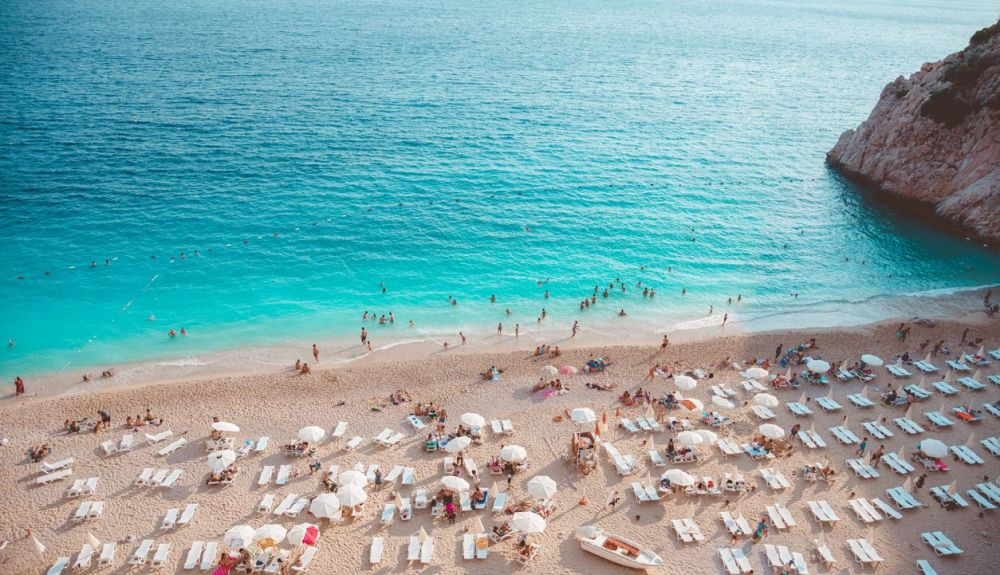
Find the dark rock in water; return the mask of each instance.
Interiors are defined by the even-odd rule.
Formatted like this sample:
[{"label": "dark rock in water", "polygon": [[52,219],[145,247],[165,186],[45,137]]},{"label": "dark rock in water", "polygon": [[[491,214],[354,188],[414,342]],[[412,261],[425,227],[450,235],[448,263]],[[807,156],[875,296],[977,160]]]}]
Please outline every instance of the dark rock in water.
[{"label": "dark rock in water", "polygon": [[849,176],[862,181],[915,208],[923,207],[949,223],[970,230],[994,244],[1000,244],[1000,26],[999,22],[974,34],[968,47],[938,62],[925,64],[907,79],[901,76],[886,86],[870,116],[857,129],[845,131],[827,155],[828,162]]}]

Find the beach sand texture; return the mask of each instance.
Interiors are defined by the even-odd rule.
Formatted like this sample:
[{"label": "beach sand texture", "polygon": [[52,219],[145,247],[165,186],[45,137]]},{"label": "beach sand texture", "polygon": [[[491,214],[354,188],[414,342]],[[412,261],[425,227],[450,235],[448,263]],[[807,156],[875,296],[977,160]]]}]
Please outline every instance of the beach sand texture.
[{"label": "beach sand texture", "polygon": [[[816,428],[830,448],[809,450],[796,441],[792,455],[760,464],[743,454],[723,458],[717,447],[702,447],[706,461],[675,466],[720,482],[723,474],[738,468],[756,488],[750,495],[707,497],[673,495],[658,503],[637,503],[629,486],[632,481],[656,482],[665,468],[652,467],[646,455],[650,438],[663,452],[670,432],[628,434],[616,427],[616,399],[623,389],[635,389],[653,363],[677,362],[675,368],[703,368],[716,374],[685,395],[709,402],[711,384],[728,383],[745,402],[735,370],[717,367],[722,358],[773,357],[776,344],[795,345],[814,335],[819,340],[817,354],[835,363],[873,352],[887,360],[927,339],[944,339],[957,354],[959,334],[969,326],[969,337],[983,337],[988,350],[1000,345],[996,320],[943,322],[934,328],[915,327],[905,344],[893,337],[894,324],[820,333],[782,332],[721,337],[672,345],[664,354],[651,347],[567,348],[554,365],[582,365],[591,353],[614,360],[605,374],[562,377],[570,392],[542,400],[530,392],[544,362],[532,360],[529,350],[467,355],[459,350],[411,359],[368,358],[357,364],[300,376],[291,372],[160,384],[3,404],[0,431],[10,442],[0,450],[0,538],[11,541],[0,554],[3,574],[44,573],[59,555],[75,558],[89,531],[102,542],[119,541],[114,567],[89,570],[121,574],[141,538],[173,545],[163,572],[180,572],[192,541],[218,541],[231,525],[279,523],[287,527],[312,519],[305,513],[294,519],[256,513],[258,502],[270,492],[278,503],[289,493],[309,496],[322,490],[321,474],[309,475],[305,459],[288,459],[281,446],[303,426],[318,425],[330,432],[341,419],[350,425],[341,441],[322,440],[318,455],[323,467],[378,463],[385,473],[398,463],[416,468],[416,487],[437,490],[444,454],[422,452],[423,437],[405,421],[415,403],[388,404],[392,390],[406,389],[414,400],[447,407],[451,432],[464,411],[511,420],[516,430],[512,437],[494,437],[487,429],[483,445],[473,445],[465,455],[478,462],[484,486],[504,483],[503,476],[488,474],[485,464],[507,442],[527,447],[531,468],[515,476],[508,501],[526,498],[525,484],[533,475],[546,474],[558,482],[557,507],[544,534],[531,536],[543,546],[540,556],[525,568],[517,564],[512,540],[493,545],[486,561],[462,559],[462,534],[479,518],[488,530],[503,517],[486,511],[461,512],[455,524],[432,518],[428,509],[416,510],[413,519],[379,528],[380,509],[397,492],[394,485],[371,489],[364,517],[338,525],[320,523],[321,535],[311,573],[400,572],[410,569],[434,573],[622,573],[630,571],[583,552],[573,536],[573,528],[589,523],[636,541],[658,553],[668,564],[658,572],[723,573],[719,547],[742,546],[756,573],[770,573],[761,544],[732,543],[718,515],[721,510],[744,515],[752,526],[776,500],[787,505],[798,525],[787,530],[772,529],[764,543],[784,545],[806,556],[810,573],[868,572],[855,563],[845,540],[868,537],[884,559],[880,572],[915,573],[914,560],[927,558],[939,573],[994,573],[1000,509],[980,515],[976,507],[946,512],[930,497],[929,487],[955,482],[963,495],[985,476],[996,479],[1000,465],[978,440],[1000,434],[1000,419],[986,413],[984,422],[969,424],[957,420],[949,430],[935,431],[924,418],[923,412],[1000,399],[1000,387],[987,382],[987,375],[1000,373],[996,360],[980,374],[987,389],[945,397],[938,393],[914,406],[911,416],[928,431],[909,437],[891,422],[903,409],[852,407],[845,395],[861,392],[864,384],[833,382],[830,387],[843,410],[827,415],[814,402],[830,389],[805,384],[801,390],[774,391],[782,402],[797,401],[804,392],[815,415],[795,419],[783,405],[775,409],[777,423],[787,430],[795,423]],[[920,438],[935,437],[950,445],[970,444],[986,464],[968,465],[947,457],[948,473],[932,473],[916,496],[925,506],[867,526],[847,507],[850,496],[889,500],[885,492],[921,472],[903,477],[881,464],[879,479],[859,480],[844,465],[856,447],[839,445],[828,429],[841,424],[846,414],[851,431],[864,437],[863,422],[885,417],[893,438],[869,441],[868,454],[883,443],[887,452],[913,451]],[[576,425],[552,420],[573,407],[590,407],[609,418],[608,441],[640,462],[636,474],[622,478],[602,453],[596,471],[584,477],[562,459]],[[268,435],[272,444],[264,454],[238,459],[240,472],[232,486],[208,487],[205,444],[212,416],[241,425],[236,441]],[[166,442],[150,446],[138,431],[133,451],[108,457],[101,453],[100,442],[122,438],[124,416],[143,412],[146,406],[167,420],[162,427],[190,440],[186,446],[164,458],[156,453]],[[27,463],[26,450],[47,441],[55,449],[48,462],[74,457],[72,479],[38,487],[39,464]],[[95,415],[103,407],[115,417],[111,432],[66,435],[61,430],[64,419]],[[436,539],[432,564],[406,567],[407,538],[423,528]],[[184,475],[173,490],[132,486],[145,467],[184,469]],[[831,485],[807,482],[793,475],[805,464],[823,460],[827,455],[839,478]],[[958,557],[938,558],[919,534],[941,530],[965,552]],[[291,464],[299,475],[283,486],[257,487],[262,466]],[[167,508],[182,508],[188,503],[200,504],[190,527],[160,530]],[[670,520],[692,516],[707,540],[698,544],[679,542]],[[746,406],[732,410],[734,440],[742,444],[759,424]],[[833,527],[820,526],[809,511],[809,500],[827,500],[841,520]],[[106,501],[102,518],[78,523],[71,518],[83,499]],[[787,490],[771,491],[758,474],[766,466],[782,472],[792,484]],[[73,479],[100,477],[95,496],[66,497]],[[813,540],[823,535],[837,562],[830,569],[815,559]],[[406,434],[399,446],[383,449],[371,439],[386,427]],[[374,535],[386,537],[382,564],[374,569],[367,560]],[[877,399],[876,389],[901,382],[879,368],[867,396]],[[476,374],[494,364],[506,370],[500,382],[482,382]],[[657,398],[674,385],[659,377],[649,388]],[[28,527],[47,548],[42,557],[24,534]],[[355,434],[365,439],[361,447],[347,454],[342,447]],[[614,392],[590,390],[584,382],[616,383]],[[622,500],[613,512],[604,506],[610,492],[617,489]],[[647,407],[621,408],[622,416],[643,415]],[[933,361],[946,374],[943,355]]]}]

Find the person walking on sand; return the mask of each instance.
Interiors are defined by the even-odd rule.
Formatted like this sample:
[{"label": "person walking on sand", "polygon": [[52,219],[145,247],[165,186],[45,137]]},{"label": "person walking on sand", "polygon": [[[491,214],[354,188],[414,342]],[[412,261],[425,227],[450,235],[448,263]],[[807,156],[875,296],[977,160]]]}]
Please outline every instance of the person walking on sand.
[{"label": "person walking on sand", "polygon": [[575,320],[573,324],[572,329],[571,337],[575,337],[579,329],[579,325],[578,321]]},{"label": "person walking on sand", "polygon": [[461,345],[465,345],[466,343],[466,337],[463,332],[460,331],[459,334],[461,341]]},{"label": "person walking on sand", "polygon": [[519,324],[515,324],[515,338],[518,338],[519,336]]},{"label": "person walking on sand", "polygon": [[872,454],[871,459],[871,463],[872,467],[877,467],[880,461],[884,454],[885,448],[884,444],[879,446]]},{"label": "person walking on sand", "polygon": [[915,484],[915,491],[921,489],[923,486],[925,481],[928,476],[926,473],[924,473],[916,479]]},{"label": "person walking on sand", "polygon": [[663,337],[660,348],[659,352],[664,352],[667,348],[669,345],[669,340],[667,335],[665,334]]},{"label": "person walking on sand", "polygon": [[867,447],[868,438],[869,437],[865,436],[860,443],[858,448],[855,452],[855,455],[859,457],[864,457],[864,454]]},{"label": "person walking on sand", "polygon": [[319,362],[319,352],[318,348],[315,343],[312,346],[312,354],[316,362]]},{"label": "person walking on sand", "polygon": [[657,370],[660,368],[659,364],[654,364],[649,370],[647,374],[640,383],[645,383],[647,380],[651,382],[653,381]]},{"label": "person walking on sand", "polygon": [[17,376],[14,383],[15,385],[16,396],[24,395],[25,391],[25,387],[23,379],[19,376]]},{"label": "person walking on sand", "polygon": [[619,491],[616,489],[611,493],[609,498],[607,504],[611,511],[615,510],[616,506],[620,501]]},{"label": "person walking on sand", "polygon": [[774,358],[776,360],[779,358],[782,352],[783,348],[783,344],[779,344],[776,348]]}]

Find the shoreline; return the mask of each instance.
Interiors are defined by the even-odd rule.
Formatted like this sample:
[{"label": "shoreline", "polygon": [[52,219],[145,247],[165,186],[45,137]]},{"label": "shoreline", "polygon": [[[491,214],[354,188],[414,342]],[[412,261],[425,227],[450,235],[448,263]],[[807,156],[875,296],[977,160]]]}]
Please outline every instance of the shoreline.
[{"label": "shoreline", "polygon": [[[472,354],[514,351],[529,353],[542,344],[569,349],[593,347],[642,346],[657,345],[664,333],[677,342],[781,331],[862,329],[884,323],[908,321],[916,317],[967,321],[988,320],[975,306],[984,290],[995,286],[978,286],[971,288],[950,288],[894,297],[875,297],[862,301],[829,302],[798,309],[760,311],[743,315],[733,311],[726,325],[721,325],[723,312],[677,322],[655,330],[657,322],[648,318],[617,318],[591,326],[582,315],[580,335],[569,338],[569,324],[556,328],[549,324],[528,326],[517,339],[510,332],[512,328],[506,324],[503,337],[490,332],[467,333],[469,344],[460,346],[457,333],[447,334],[442,330],[418,330],[414,333],[383,339],[369,352],[353,337],[301,339],[268,345],[251,345],[196,354],[167,355],[117,364],[114,378],[101,378],[99,374],[109,366],[90,366],[24,375],[28,397],[46,397],[81,394],[104,389],[127,389],[181,380],[187,381],[226,376],[252,376],[290,372],[295,359],[300,359],[318,372],[370,361],[414,360],[442,354]],[[320,363],[311,360],[310,346],[315,341],[321,350]],[[384,337],[378,325],[368,324],[371,339]],[[11,390],[0,397],[0,406],[14,400],[12,386]],[[91,382],[82,381],[83,372],[92,374]],[[443,341],[450,342],[448,351],[443,350]]]}]

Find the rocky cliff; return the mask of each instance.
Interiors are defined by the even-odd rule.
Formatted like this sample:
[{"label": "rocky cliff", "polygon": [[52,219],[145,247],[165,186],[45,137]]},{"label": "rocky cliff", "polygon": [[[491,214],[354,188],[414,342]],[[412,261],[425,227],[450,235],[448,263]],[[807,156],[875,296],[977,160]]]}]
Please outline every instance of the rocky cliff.
[{"label": "rocky cliff", "polygon": [[827,156],[828,162],[849,176],[867,183],[913,207],[925,207],[941,218],[971,231],[994,244],[1000,244],[1000,26],[999,22],[973,35],[967,48],[938,62],[925,64],[906,80],[901,76],[886,86],[870,116],[857,129],[844,132]]}]

